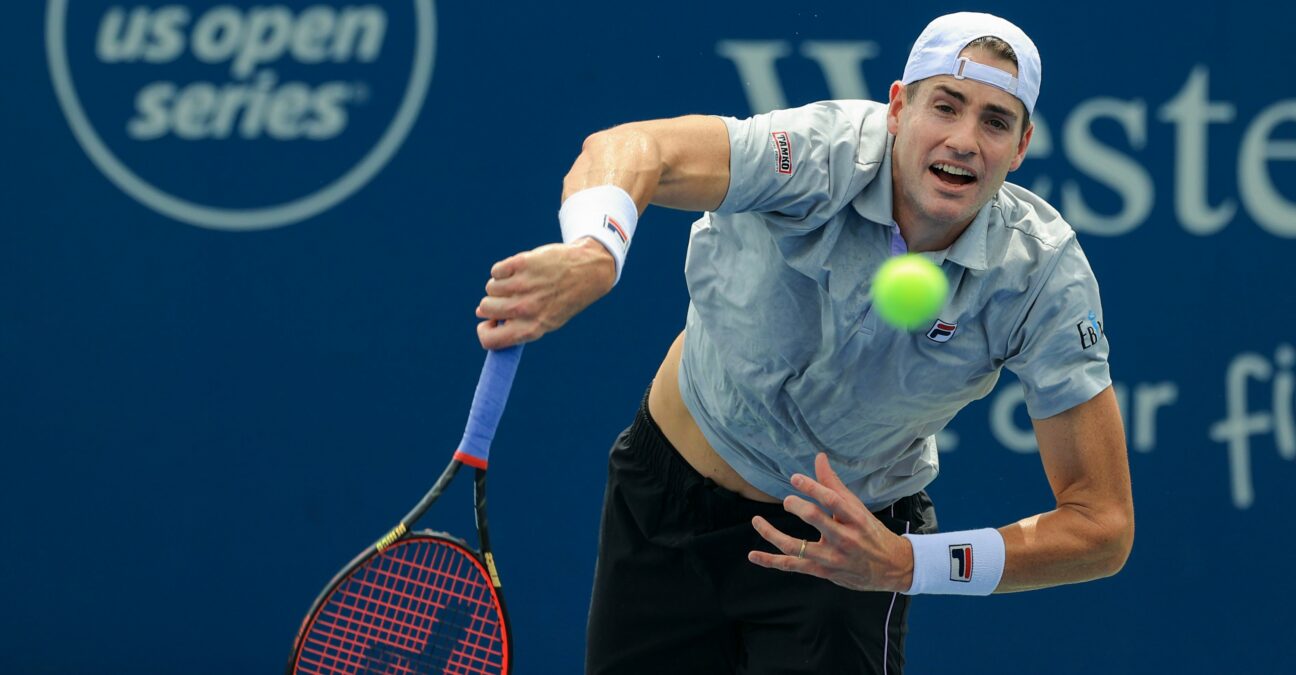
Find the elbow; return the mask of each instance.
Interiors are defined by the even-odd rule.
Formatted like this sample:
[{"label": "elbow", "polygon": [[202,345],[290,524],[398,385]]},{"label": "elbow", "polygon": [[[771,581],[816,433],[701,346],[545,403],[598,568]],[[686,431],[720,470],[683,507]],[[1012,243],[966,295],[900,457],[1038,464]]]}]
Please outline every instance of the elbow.
[{"label": "elbow", "polygon": [[1121,571],[1125,565],[1132,551],[1134,539],[1134,521],[1132,511],[1107,520],[1098,548],[1101,552],[1101,562],[1099,567],[1100,577],[1106,577],[1113,576]]},{"label": "elbow", "polygon": [[614,182],[615,174],[628,173],[634,175],[646,173],[661,174],[661,154],[656,138],[636,124],[631,123],[596,132],[586,137],[582,145],[581,153],[563,180],[564,196],[587,186]]},{"label": "elbow", "polygon": [[592,133],[586,137],[582,145],[582,153],[598,152],[600,149],[624,147],[628,145],[641,145],[652,138],[649,134],[639,128],[641,124],[631,122]]},{"label": "elbow", "polygon": [[627,130],[622,125],[608,129],[597,131],[587,136],[582,143],[581,156],[599,156],[607,153],[615,148],[623,146],[627,143]]}]

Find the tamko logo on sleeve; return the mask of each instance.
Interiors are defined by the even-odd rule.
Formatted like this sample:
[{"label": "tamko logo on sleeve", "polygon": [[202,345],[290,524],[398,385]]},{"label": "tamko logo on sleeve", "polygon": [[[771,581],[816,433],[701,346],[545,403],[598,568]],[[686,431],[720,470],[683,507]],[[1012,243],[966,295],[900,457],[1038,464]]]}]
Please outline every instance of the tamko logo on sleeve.
[{"label": "tamko logo on sleeve", "polygon": [[119,188],[148,207],[177,220],[213,229],[250,230],[283,226],[320,214],[356,192],[377,174],[400,147],[420,113],[431,78],[435,37],[434,0],[358,5],[314,5],[206,3],[69,7],[67,0],[49,0],[46,21],[47,59],[58,99],[77,140],[97,167]]}]

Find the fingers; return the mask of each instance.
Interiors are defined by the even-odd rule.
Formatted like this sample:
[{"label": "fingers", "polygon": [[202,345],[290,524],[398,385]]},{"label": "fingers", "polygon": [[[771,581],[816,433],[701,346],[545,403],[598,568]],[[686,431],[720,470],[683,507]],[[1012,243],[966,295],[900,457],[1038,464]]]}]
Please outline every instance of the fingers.
[{"label": "fingers", "polygon": [[831,467],[825,453],[820,453],[816,456],[815,463],[817,481],[802,474],[794,474],[791,480],[793,487],[815,500],[831,513],[834,521],[850,524],[859,524],[873,519],[872,515],[856,495],[848,488]]},{"label": "fingers", "polygon": [[546,318],[537,309],[543,302],[532,294],[526,293],[519,266],[510,262],[519,257],[515,256],[495,265],[492,269],[492,275],[498,274],[513,275],[501,280],[493,276],[486,286],[487,295],[480,300],[475,310],[475,315],[482,320],[477,327],[479,341],[485,349],[499,349],[521,343],[534,341],[545,333]]},{"label": "fingers", "polygon": [[523,273],[527,265],[525,254],[520,254],[498,262],[492,268],[492,275],[485,286],[486,295],[479,303],[476,312],[478,318],[497,321],[508,321],[523,318],[536,318],[535,311],[536,299],[531,291],[534,287],[534,281],[528,281],[527,275]]},{"label": "fingers", "polygon": [[817,576],[847,588],[859,590],[894,590],[897,569],[891,551],[899,537],[885,528],[854,493],[849,490],[829,465],[826,455],[819,454],[815,461],[816,480],[802,474],[792,476],[792,486],[809,498],[790,495],[783,502],[784,509],[818,530],[821,535],[817,541],[810,542],[789,536],[760,517],[753,519],[753,526],[762,537],[776,547],[779,553],[752,551],[748,554],[749,561],[762,567]]},{"label": "fingers", "polygon": [[503,322],[492,320],[479,322],[477,329],[480,344],[486,349],[497,350],[517,344],[533,341],[539,337],[534,322],[524,320]]},{"label": "fingers", "polygon": [[816,455],[815,464],[816,474],[820,482],[838,492],[845,494],[850,494],[851,492],[831,467],[826,453],[821,452]]},{"label": "fingers", "polygon": [[837,539],[837,529],[840,525],[827,513],[817,505],[797,496],[789,496],[784,499],[783,504],[785,510],[799,518],[819,531],[822,536],[827,539]]},{"label": "fingers", "polygon": [[491,275],[485,286],[486,294],[476,308],[476,316],[484,321],[477,327],[479,339],[484,347],[491,349],[532,341],[564,325],[569,319],[608,291],[612,284],[606,262],[607,250],[595,242],[594,249],[564,244],[549,244],[505,258],[492,266]]},{"label": "fingers", "polygon": [[828,578],[829,572],[819,564],[807,558],[799,559],[794,556],[776,555],[761,551],[750,551],[748,555],[749,561],[761,567],[816,576],[823,578]]},{"label": "fingers", "polygon": [[[854,502],[858,502],[858,498],[848,491],[842,492],[833,489],[822,483],[801,474],[794,474],[791,481],[794,488],[811,498],[829,512],[833,521],[843,523],[850,523],[857,522],[859,518],[859,510],[864,510],[861,502],[858,509],[854,508]],[[797,513],[801,518],[806,519],[801,513]]]},{"label": "fingers", "polygon": [[804,557],[797,557],[805,540],[792,537],[780,531],[763,518],[758,516],[752,519],[753,526],[761,536],[775,546],[784,555],[779,555],[761,551],[751,551],[748,555],[749,561],[762,567],[822,576],[826,572],[811,556],[812,550],[817,544],[807,541]]},{"label": "fingers", "polygon": [[476,316],[482,319],[498,321],[505,321],[519,319],[536,318],[529,303],[523,299],[512,297],[497,297],[487,296],[480,301],[476,311]]},{"label": "fingers", "polygon": [[526,262],[525,253],[512,256],[494,264],[491,269],[491,275],[492,279],[503,280],[511,277],[525,268]]},{"label": "fingers", "polygon": [[529,283],[520,275],[516,274],[506,279],[497,279],[493,277],[489,279],[485,286],[485,291],[488,296],[501,297],[505,297],[527,292],[533,289],[533,284]]},{"label": "fingers", "polygon": [[752,519],[753,526],[761,536],[787,555],[794,555],[799,552],[801,539],[792,537],[779,530],[762,517],[757,516]]}]

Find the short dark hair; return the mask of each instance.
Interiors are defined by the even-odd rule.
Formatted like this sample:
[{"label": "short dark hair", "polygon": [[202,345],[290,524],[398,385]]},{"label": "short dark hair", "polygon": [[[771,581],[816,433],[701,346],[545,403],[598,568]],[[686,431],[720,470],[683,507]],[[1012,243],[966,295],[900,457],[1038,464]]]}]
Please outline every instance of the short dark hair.
[{"label": "short dark hair", "polygon": [[[992,55],[1012,62],[1014,66],[1020,67],[1016,53],[1008,43],[994,36],[983,36],[972,41],[964,48],[982,48]],[[912,101],[918,96],[923,80],[918,80],[905,86],[905,95],[906,101]],[[1022,106],[1025,115],[1020,133],[1024,136],[1025,131],[1030,123],[1030,111],[1025,109],[1024,102]]]}]

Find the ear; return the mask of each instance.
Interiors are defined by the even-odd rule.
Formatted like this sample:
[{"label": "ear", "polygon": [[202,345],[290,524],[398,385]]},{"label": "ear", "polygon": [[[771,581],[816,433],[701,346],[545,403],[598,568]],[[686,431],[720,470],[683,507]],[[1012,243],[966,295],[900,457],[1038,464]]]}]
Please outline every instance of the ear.
[{"label": "ear", "polygon": [[1030,123],[1024,133],[1018,147],[1016,155],[1009,169],[1010,172],[1018,169],[1024,160],[1029,144],[1033,134],[1034,124]]},{"label": "ear", "polygon": [[888,131],[891,135],[895,135],[898,129],[899,121],[899,113],[906,103],[904,86],[901,82],[897,80],[890,86],[887,119]]}]

